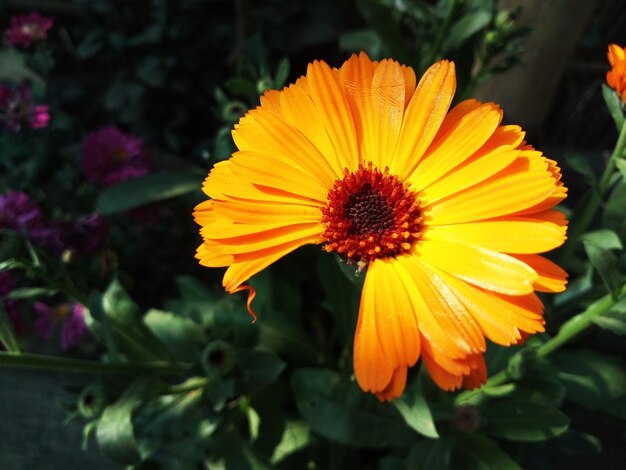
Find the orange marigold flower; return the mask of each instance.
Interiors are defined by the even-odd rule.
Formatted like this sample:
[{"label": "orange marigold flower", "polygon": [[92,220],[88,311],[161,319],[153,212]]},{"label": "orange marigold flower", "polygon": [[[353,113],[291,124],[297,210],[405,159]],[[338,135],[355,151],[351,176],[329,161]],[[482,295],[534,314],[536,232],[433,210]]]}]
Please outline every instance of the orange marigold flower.
[{"label": "orange marigold flower", "polygon": [[608,48],[608,59],[611,65],[612,69],[608,71],[606,77],[608,85],[615,90],[623,102],[626,102],[626,48],[623,48],[615,44],[611,44]]},{"label": "orange marigold flower", "polygon": [[245,115],[235,127],[232,135],[239,150],[228,160],[215,165],[202,187],[210,199],[198,205],[194,214],[204,241],[196,252],[201,265],[212,267],[228,266],[222,283],[229,293],[251,288],[242,283],[284,255],[305,244],[320,244],[366,272],[354,342],[354,370],[359,387],[386,401],[403,394],[408,369],[421,357],[433,380],[443,389],[474,388],[486,381],[485,338],[504,346],[520,343],[529,334],[544,331],[543,306],[534,291],[555,292],[565,290],[566,272],[538,254],[558,247],[566,240],[566,218],[552,208],[567,196],[556,164],[525,143],[523,130],[517,125],[502,125],[502,112],[496,104],[467,100],[449,110],[456,86],[454,63],[444,60],[433,65],[417,83],[413,70],[392,60],[372,61],[364,54],[354,55],[337,70],[318,60],[309,65],[306,75],[281,91],[269,91],[261,98],[261,105]]}]

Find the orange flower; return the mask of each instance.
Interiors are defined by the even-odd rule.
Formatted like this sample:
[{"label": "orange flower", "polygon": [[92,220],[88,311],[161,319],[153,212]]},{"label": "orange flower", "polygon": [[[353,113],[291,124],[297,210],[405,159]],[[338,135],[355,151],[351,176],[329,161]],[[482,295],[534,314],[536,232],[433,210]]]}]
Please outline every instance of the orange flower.
[{"label": "orange flower", "polygon": [[610,44],[608,50],[608,59],[612,67],[611,71],[608,71],[606,77],[608,85],[615,90],[623,102],[626,102],[626,48],[623,48],[615,44]]},{"label": "orange flower", "polygon": [[215,165],[202,188],[210,199],[198,205],[194,214],[203,239],[196,255],[202,265],[214,267],[228,266],[222,283],[229,293],[251,288],[242,283],[283,256],[305,244],[324,244],[324,248],[366,271],[354,344],[354,369],[359,386],[386,401],[403,394],[408,369],[421,357],[433,380],[443,389],[474,388],[485,382],[485,337],[503,346],[519,343],[526,335],[544,331],[543,306],[534,291],[557,292],[565,289],[566,272],[538,254],[560,246],[565,241],[566,221],[564,215],[551,208],[567,196],[556,163],[525,144],[521,127],[501,124],[502,112],[496,104],[467,100],[449,110],[456,86],[454,63],[443,61],[434,64],[417,83],[413,70],[392,60],[372,61],[364,54],[354,55],[337,70],[318,60],[308,66],[307,75],[281,91],[268,91],[261,99],[261,105],[243,117],[232,132],[238,151],[228,160]]}]

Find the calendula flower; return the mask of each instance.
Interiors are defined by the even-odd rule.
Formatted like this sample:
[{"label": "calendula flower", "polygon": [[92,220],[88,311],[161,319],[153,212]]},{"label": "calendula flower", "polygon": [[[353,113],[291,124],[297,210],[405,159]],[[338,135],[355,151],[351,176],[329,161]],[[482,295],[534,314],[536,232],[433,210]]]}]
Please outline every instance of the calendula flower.
[{"label": "calendula flower", "polygon": [[135,136],[125,133],[115,127],[105,127],[87,135],[82,143],[82,166],[85,174],[89,180],[106,186],[110,186],[119,182],[145,175],[150,170],[150,159],[143,141]]},{"label": "calendula flower", "polygon": [[33,129],[41,129],[47,126],[50,119],[49,109],[48,105],[38,105],[34,103],[33,97],[29,88],[25,86],[12,86],[4,84],[0,84],[0,126],[6,130],[13,132],[19,132],[25,125]]},{"label": "calendula flower", "polygon": [[611,44],[608,48],[608,59],[611,65],[611,70],[607,72],[606,79],[609,86],[614,89],[616,93],[620,96],[622,102],[626,102],[626,48],[623,48],[616,44]]},{"label": "calendula flower", "polygon": [[363,53],[353,56],[337,70],[318,60],[308,66],[307,75],[281,91],[268,91],[261,99],[261,105],[244,116],[232,131],[238,150],[229,160],[217,163],[202,186],[210,199],[199,204],[194,213],[203,241],[196,254],[202,265],[210,267],[228,266],[222,282],[228,293],[249,289],[248,307],[255,293],[244,282],[283,256],[305,244],[320,244],[360,270],[366,270],[354,343],[354,370],[359,386],[384,401],[402,395],[408,370],[421,357],[433,380],[444,390],[476,387],[486,380],[485,337],[503,346],[519,343],[525,335],[544,331],[543,306],[534,291],[558,292],[564,289],[566,273],[539,254],[560,246],[565,240],[566,221],[563,214],[551,209],[567,195],[556,163],[526,144],[521,127],[501,124],[502,112],[496,104],[467,100],[449,109],[456,87],[454,64],[444,60],[432,65],[417,84],[413,70],[392,60],[372,61]]},{"label": "calendula flower", "polygon": [[46,39],[48,30],[53,26],[53,19],[49,17],[43,16],[38,13],[34,12],[26,15],[17,15],[12,17],[9,28],[5,31],[5,40],[10,45],[17,46],[28,47],[33,43]]}]

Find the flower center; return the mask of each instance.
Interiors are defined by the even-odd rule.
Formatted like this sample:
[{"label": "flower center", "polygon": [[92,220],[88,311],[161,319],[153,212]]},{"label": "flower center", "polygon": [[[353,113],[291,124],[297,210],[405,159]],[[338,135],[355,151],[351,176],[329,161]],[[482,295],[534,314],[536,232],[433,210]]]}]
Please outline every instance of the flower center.
[{"label": "flower center", "polygon": [[328,243],[323,247],[327,252],[336,251],[349,262],[357,263],[362,267],[377,258],[392,257],[410,250],[412,246],[421,236],[422,218],[417,194],[406,186],[394,175],[390,175],[386,167],[383,173],[370,163],[366,166],[360,165],[356,171],[352,172],[345,170],[344,178],[336,181],[328,193],[328,203],[322,210],[322,224],[326,225],[323,234]]}]

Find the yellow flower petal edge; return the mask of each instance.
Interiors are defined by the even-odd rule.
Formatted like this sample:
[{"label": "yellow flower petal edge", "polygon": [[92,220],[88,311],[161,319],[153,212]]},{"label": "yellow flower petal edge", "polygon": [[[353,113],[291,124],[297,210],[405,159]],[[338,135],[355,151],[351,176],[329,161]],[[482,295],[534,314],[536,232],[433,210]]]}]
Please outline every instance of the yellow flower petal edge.
[{"label": "yellow flower petal edge", "polygon": [[[306,75],[280,91],[268,91],[261,99],[261,105],[247,113],[234,128],[233,135],[238,151],[227,161],[216,164],[202,186],[209,199],[199,204],[194,213],[203,241],[195,256],[206,267],[228,267],[222,283],[230,294],[248,289],[248,310],[256,292],[244,282],[280,258],[306,244],[320,244],[360,270],[366,270],[353,348],[355,377],[360,387],[385,402],[403,394],[409,368],[421,360],[435,383],[445,390],[479,387],[488,378],[483,356],[487,339],[504,346],[519,344],[544,329],[543,306],[534,292],[560,292],[565,288],[567,273],[541,254],[560,246],[566,239],[567,218],[554,208],[567,194],[557,163],[527,144],[520,126],[501,124],[503,112],[496,104],[467,100],[450,109],[456,86],[454,63],[443,60],[433,65],[418,81],[412,69],[387,58],[377,63],[362,53],[351,56],[338,70],[319,60],[309,65]],[[625,50],[611,46],[609,56],[613,67],[608,84],[622,92]]]}]

